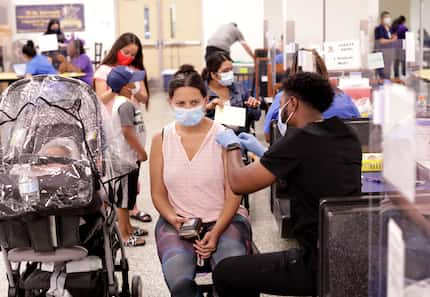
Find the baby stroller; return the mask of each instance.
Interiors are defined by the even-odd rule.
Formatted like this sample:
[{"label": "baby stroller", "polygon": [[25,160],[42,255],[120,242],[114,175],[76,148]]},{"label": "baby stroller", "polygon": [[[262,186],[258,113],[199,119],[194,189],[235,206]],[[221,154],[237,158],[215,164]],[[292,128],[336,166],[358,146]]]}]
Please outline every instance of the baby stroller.
[{"label": "baby stroller", "polygon": [[[101,181],[105,162],[104,145],[100,106],[93,90],[84,83],[73,79],[41,75],[15,82],[3,93],[0,104],[0,244],[9,283],[8,296],[53,296],[57,297],[84,296],[142,296],[142,286],[140,277],[134,275],[130,291],[128,273],[128,263],[116,224],[115,211],[110,202],[112,198]],[[121,276],[122,284],[120,289],[117,274]]]}]

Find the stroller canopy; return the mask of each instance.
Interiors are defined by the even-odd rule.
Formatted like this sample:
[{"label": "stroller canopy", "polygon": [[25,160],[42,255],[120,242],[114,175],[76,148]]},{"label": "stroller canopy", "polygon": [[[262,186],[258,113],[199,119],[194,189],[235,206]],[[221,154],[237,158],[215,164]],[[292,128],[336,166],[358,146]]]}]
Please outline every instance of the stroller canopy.
[{"label": "stroller canopy", "polygon": [[[63,209],[78,208],[89,204],[92,200],[94,184],[94,177],[100,175],[103,157],[102,148],[102,132],[100,106],[95,93],[88,85],[80,81],[56,76],[39,75],[32,78],[18,81],[11,85],[2,95],[0,103],[0,144],[1,168],[0,183],[3,188],[0,192],[0,219],[7,217],[20,215],[31,212],[39,212]],[[30,203],[23,197],[21,181],[23,174],[37,176],[40,189],[40,201]],[[23,169],[29,166],[32,172],[23,173]]]}]

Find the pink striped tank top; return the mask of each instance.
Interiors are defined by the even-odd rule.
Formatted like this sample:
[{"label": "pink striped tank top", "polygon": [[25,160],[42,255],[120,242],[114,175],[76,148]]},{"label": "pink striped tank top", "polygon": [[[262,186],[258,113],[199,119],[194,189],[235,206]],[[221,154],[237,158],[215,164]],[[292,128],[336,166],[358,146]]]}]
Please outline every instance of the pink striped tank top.
[{"label": "pink striped tank top", "polygon": [[190,162],[180,138],[176,131],[175,121],[164,128],[163,143],[163,175],[164,181],[168,194],[168,198],[172,206],[178,215],[186,217],[199,217],[205,222],[211,222],[217,220],[224,206],[225,195],[224,186],[224,166],[222,156],[222,147],[216,143],[215,136],[225,128],[219,124],[214,123],[202,143],[198,151]]}]

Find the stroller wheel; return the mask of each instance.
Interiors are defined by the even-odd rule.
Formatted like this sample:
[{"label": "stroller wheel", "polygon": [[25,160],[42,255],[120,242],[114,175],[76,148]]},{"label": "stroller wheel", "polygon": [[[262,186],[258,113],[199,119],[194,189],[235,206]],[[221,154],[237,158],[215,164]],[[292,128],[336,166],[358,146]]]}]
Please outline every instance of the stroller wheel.
[{"label": "stroller wheel", "polygon": [[133,276],[132,280],[131,291],[131,297],[142,297],[142,281],[140,276]]}]

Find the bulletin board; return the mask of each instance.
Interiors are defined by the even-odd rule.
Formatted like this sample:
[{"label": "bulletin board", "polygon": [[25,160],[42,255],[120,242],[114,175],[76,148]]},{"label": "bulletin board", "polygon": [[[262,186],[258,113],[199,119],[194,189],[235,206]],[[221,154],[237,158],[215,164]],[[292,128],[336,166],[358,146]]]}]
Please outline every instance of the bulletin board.
[{"label": "bulletin board", "polygon": [[18,33],[37,32],[45,32],[50,19],[59,19],[61,24],[62,31],[67,32],[85,31],[84,4],[77,4],[68,4],[46,5],[18,5],[15,7],[16,17],[16,29]]}]

